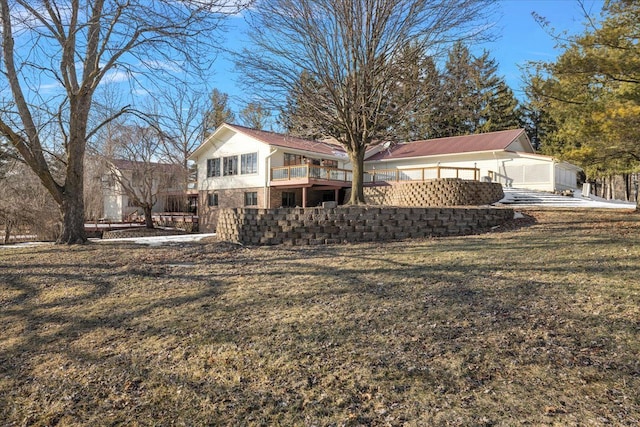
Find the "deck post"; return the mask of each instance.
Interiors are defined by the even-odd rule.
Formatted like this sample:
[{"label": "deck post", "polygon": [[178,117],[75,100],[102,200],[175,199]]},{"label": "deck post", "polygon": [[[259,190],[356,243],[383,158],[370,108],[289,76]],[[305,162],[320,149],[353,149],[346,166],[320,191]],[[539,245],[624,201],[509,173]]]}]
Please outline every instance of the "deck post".
[{"label": "deck post", "polygon": [[339,202],[339,188],[335,188],[337,189],[334,189],[334,200],[336,203],[337,205]]},{"label": "deck post", "polygon": [[307,187],[302,187],[302,207],[305,208],[306,208],[307,200]]}]

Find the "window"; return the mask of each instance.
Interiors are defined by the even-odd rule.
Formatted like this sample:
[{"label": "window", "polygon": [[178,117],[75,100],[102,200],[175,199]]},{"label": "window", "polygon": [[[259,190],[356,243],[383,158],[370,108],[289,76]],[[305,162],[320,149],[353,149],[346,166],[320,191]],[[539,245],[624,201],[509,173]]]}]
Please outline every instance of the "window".
[{"label": "window", "polygon": [[231,156],[229,157],[223,157],[223,175],[225,176],[236,175],[238,174],[238,156]]},{"label": "window", "polygon": [[257,153],[251,153],[247,154],[241,154],[241,174],[250,174],[257,173],[258,169],[257,164],[257,157],[258,159]]},{"label": "window", "polygon": [[296,206],[295,197],[295,192],[283,192],[282,195],[282,207],[294,207]]},{"label": "window", "polygon": [[338,162],[334,160],[322,160],[321,165],[326,167],[333,168],[338,168]]},{"label": "window", "polygon": [[304,164],[303,157],[302,155],[291,154],[289,153],[284,153],[284,166],[289,166],[300,165]]},{"label": "window", "polygon": [[220,158],[214,158],[212,159],[207,159],[207,177],[212,177],[221,176],[220,165]]},{"label": "window", "polygon": [[135,170],[132,172],[132,176],[130,184],[135,187],[141,187],[143,182],[143,174],[140,170]]},{"label": "window", "polygon": [[208,193],[207,197],[208,199],[208,206],[212,207],[214,206],[218,206],[218,193]]},{"label": "window", "polygon": [[257,192],[245,192],[244,195],[245,202],[245,206],[257,206],[258,202],[257,197]]}]

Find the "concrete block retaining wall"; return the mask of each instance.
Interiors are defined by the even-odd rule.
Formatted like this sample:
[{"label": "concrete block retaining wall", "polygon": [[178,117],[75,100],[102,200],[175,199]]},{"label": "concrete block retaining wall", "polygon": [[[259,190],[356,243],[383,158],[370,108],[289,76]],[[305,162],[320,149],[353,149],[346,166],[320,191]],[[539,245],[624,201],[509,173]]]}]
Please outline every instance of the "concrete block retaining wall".
[{"label": "concrete block retaining wall", "polygon": [[217,234],[218,240],[234,242],[250,245],[313,245],[349,242],[386,241],[434,236],[446,236],[472,234],[502,223],[513,218],[513,210],[504,208],[417,208],[354,206],[344,206],[331,209],[309,208],[251,209],[243,208],[221,209],[218,220]]},{"label": "concrete block retaining wall", "polygon": [[[418,207],[469,206],[489,205],[502,199],[504,195],[501,184],[475,181],[470,181],[452,178],[445,178],[427,181],[395,183],[391,185],[364,187],[365,200],[368,204],[392,206]],[[349,200],[350,194],[350,188],[346,193],[345,200]]]}]

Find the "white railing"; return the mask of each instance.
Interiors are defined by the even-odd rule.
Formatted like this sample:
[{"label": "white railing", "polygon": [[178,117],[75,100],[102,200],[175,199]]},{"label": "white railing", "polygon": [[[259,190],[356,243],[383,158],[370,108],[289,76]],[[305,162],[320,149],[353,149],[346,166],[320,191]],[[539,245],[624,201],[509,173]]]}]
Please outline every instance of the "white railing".
[{"label": "white railing", "polygon": [[350,182],[352,179],[352,171],[316,165],[296,165],[292,166],[276,167],[271,169],[271,181],[281,181],[301,179],[336,181]]},{"label": "white railing", "polygon": [[402,169],[393,169],[371,170],[365,173],[364,181],[367,183],[388,182],[419,181],[444,178],[454,178],[466,180],[479,180],[481,171],[477,168],[450,167],[444,166],[436,166],[434,167]]}]

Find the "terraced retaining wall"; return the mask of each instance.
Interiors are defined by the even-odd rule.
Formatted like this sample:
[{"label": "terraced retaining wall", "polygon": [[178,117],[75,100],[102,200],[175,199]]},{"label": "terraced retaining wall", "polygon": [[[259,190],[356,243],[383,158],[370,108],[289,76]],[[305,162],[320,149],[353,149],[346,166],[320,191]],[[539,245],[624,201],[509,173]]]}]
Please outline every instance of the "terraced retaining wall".
[{"label": "terraced retaining wall", "polygon": [[[390,185],[374,186],[364,188],[365,201],[369,204],[391,206],[417,207],[472,206],[490,205],[502,199],[504,195],[501,183],[470,181],[453,178],[443,178],[428,181],[406,182],[394,183]],[[345,200],[349,200],[350,194],[350,188],[346,193]]]},{"label": "terraced retaining wall", "polygon": [[502,223],[513,218],[513,210],[506,208],[473,207],[425,208],[382,207],[366,206],[341,206],[336,208],[295,208],[261,209],[234,208],[222,209],[218,219],[217,236],[219,240],[252,245],[314,245],[350,242],[386,241],[434,236],[445,236],[473,234]]}]

